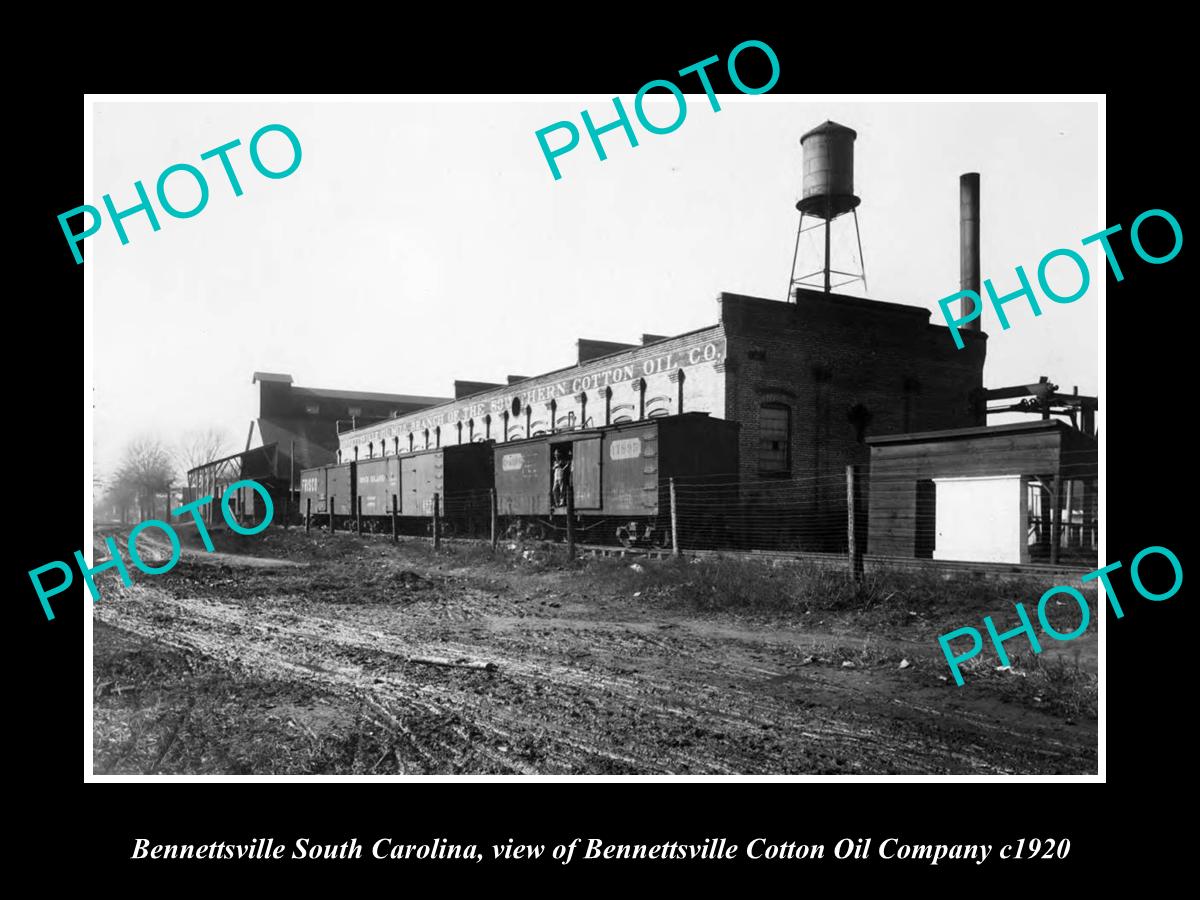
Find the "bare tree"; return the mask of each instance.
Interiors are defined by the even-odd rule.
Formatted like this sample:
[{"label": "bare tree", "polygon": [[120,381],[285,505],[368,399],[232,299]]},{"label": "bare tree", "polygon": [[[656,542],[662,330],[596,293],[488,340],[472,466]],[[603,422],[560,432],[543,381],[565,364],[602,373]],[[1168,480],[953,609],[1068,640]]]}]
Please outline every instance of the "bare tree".
[{"label": "bare tree", "polygon": [[129,505],[134,502],[138,504],[140,516],[144,519],[153,515],[155,493],[166,491],[175,477],[175,467],[170,453],[158,438],[144,436],[135,439],[126,446],[119,465],[111,480],[109,495],[122,511],[122,519]]},{"label": "bare tree", "polygon": [[122,473],[118,472],[113,475],[104,494],[104,503],[108,505],[110,513],[115,512],[123,525],[127,522],[130,508],[138,498],[137,489],[133,484],[123,479]]},{"label": "bare tree", "polygon": [[229,455],[231,445],[226,433],[218,429],[212,427],[188,432],[182,436],[175,450],[174,456],[185,478],[187,471]]}]

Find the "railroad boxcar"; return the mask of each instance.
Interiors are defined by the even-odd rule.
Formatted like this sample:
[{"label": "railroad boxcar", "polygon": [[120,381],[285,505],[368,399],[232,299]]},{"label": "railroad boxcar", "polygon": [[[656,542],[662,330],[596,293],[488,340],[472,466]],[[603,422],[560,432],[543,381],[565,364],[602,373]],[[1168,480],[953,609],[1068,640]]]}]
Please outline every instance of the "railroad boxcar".
[{"label": "railroad boxcar", "polygon": [[327,513],[327,467],[322,467],[305,469],[301,470],[300,511],[302,515],[310,512],[314,515]]},{"label": "railroad boxcar", "polygon": [[354,462],[349,462],[326,467],[326,483],[327,501],[326,512],[332,512],[335,517],[348,517],[354,515],[355,493]]},{"label": "railroad boxcar", "polygon": [[391,516],[393,497],[398,504],[402,495],[401,486],[401,458],[394,456],[359,461],[355,464],[357,491],[356,502],[360,500],[361,514],[365,517]]},{"label": "railroad boxcar", "polygon": [[551,506],[552,473],[550,449],[546,436],[526,440],[496,445],[494,451],[494,475],[498,513],[503,516],[549,515]]},{"label": "railroad boxcar", "polygon": [[490,491],[493,486],[491,443],[478,442],[468,444],[454,445],[400,456],[401,515],[408,518],[418,518],[427,521],[433,516],[434,494],[439,497],[439,512],[445,534],[466,533],[481,533],[490,517]]},{"label": "railroad boxcar", "polygon": [[721,518],[732,513],[738,499],[726,492],[720,504],[706,503],[704,487],[736,480],[738,467],[738,424],[701,413],[689,413],[612,426],[557,433],[494,446],[494,467],[498,512],[505,517],[511,535],[526,533],[537,537],[562,532],[565,521],[557,525],[554,517],[566,515],[565,488],[555,489],[556,460],[566,464],[581,539],[594,542],[649,543],[664,546],[670,544],[670,479],[680,481],[675,512],[690,546],[713,546],[722,532]]}]

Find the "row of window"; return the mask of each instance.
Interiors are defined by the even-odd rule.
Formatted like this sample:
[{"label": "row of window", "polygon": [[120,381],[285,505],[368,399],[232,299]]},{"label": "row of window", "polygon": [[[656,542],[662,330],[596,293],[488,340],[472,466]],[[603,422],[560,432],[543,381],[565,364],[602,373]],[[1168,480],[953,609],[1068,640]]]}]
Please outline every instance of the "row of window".
[{"label": "row of window", "polygon": [[[791,473],[791,456],[792,410],[787,404],[772,402],[761,404],[759,412],[758,472],[764,475],[786,475]],[[548,429],[546,420],[532,421],[532,407],[526,406],[523,411],[525,423],[510,424],[512,418],[507,411],[501,415],[500,440],[518,440],[546,433],[592,426],[594,421],[586,415],[586,398],[581,402],[578,414],[573,410],[558,417],[556,401],[550,401],[552,427]],[[381,456],[442,447],[442,427],[431,429],[425,429],[418,440],[417,433],[409,432],[403,449],[399,435],[393,438],[390,446],[384,441],[366,444],[366,459]],[[482,429],[477,429],[474,418],[455,424],[455,437],[458,444],[491,440],[493,419],[489,414],[482,419]],[[605,424],[618,424],[634,421],[632,404],[606,404]],[[655,397],[648,408],[644,403],[638,411],[638,420],[670,415],[669,398]],[[354,459],[360,458],[357,445],[354,449]],[[342,452],[338,450],[338,461],[342,462]]]},{"label": "row of window", "polygon": [[[308,403],[305,408],[307,414],[316,415],[320,413],[320,405],[316,403]],[[351,418],[361,417],[363,412],[361,407],[348,407],[346,413]],[[393,417],[399,414],[399,410],[392,410],[391,414]]]},{"label": "row of window", "polygon": [[[594,417],[588,415],[588,398],[584,392],[577,398],[578,408],[559,415],[559,403],[555,400],[547,401],[549,420],[532,420],[533,408],[527,405],[523,410],[518,399],[514,399],[512,410],[501,413],[499,440],[518,440],[546,433],[594,426]],[[637,396],[637,405],[630,403],[612,404],[612,390],[606,390],[602,395],[605,403],[604,424],[620,424],[671,415],[671,398],[664,396],[646,397],[646,383],[643,378],[633,383]],[[399,436],[392,437],[390,447],[387,441],[367,442],[365,458],[380,456],[440,448],[442,444],[442,426],[420,433],[408,432],[406,447]],[[455,424],[457,444],[491,440],[493,419],[490,414],[481,419],[482,429],[477,429],[475,418]],[[683,381],[681,377],[678,381],[677,410],[683,411]],[[360,448],[354,446],[354,460],[360,457]],[[339,449],[337,461],[342,462],[342,453]],[[524,423],[518,421],[523,413]]]}]

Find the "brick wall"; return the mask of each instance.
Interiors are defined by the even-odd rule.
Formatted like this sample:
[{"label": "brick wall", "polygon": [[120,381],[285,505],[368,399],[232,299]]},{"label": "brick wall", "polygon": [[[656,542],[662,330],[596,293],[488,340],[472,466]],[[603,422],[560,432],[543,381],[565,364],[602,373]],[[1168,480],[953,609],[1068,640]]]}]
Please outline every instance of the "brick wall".
[{"label": "brick wall", "polygon": [[[741,422],[740,447],[742,477],[752,484],[743,492],[766,519],[787,499],[787,516],[780,517],[779,542],[812,550],[836,550],[845,544],[846,501],[845,466],[869,462],[866,438],[872,435],[960,427],[981,424],[971,396],[981,388],[986,339],[982,334],[967,335],[967,348],[957,351],[946,328],[930,325],[928,309],[800,290],[796,304],[722,293],[722,324],[727,339],[725,417]],[[759,476],[760,411],[764,403],[785,404],[791,411],[790,484]]]}]

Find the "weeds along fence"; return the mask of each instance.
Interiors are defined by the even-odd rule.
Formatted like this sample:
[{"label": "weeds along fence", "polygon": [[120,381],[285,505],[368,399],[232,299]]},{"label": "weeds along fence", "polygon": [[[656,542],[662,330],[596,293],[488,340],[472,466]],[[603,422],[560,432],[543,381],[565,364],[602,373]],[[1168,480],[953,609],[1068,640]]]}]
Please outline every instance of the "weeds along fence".
[{"label": "weeds along fence", "polygon": [[675,524],[673,542],[683,549],[727,548],[741,551],[801,555],[817,562],[842,562],[856,572],[872,566],[935,568],[944,571],[979,570],[981,564],[1012,571],[1077,572],[1095,568],[1098,548],[1098,471],[1095,451],[1016,452],[1001,446],[892,462],[887,467],[850,466],[841,471],[802,477],[679,477],[668,480]]},{"label": "weeds along fence", "polygon": [[868,568],[930,568],[945,572],[980,570],[981,563],[999,572],[1077,573],[1095,567],[1098,543],[1096,454],[1088,451],[1058,451],[1049,465],[1045,454],[1026,459],[1001,450],[982,449],[966,458],[914,460],[871,471],[863,464],[815,475],[746,477],[741,473],[651,478],[632,489],[601,483],[586,509],[568,495],[573,515],[547,490],[544,498],[535,492],[517,504],[506,499],[501,514],[494,489],[482,488],[433,495],[415,508],[393,495],[386,515],[357,516],[338,527],[399,534],[489,540],[546,540],[672,553],[730,552],[799,558],[860,574]]}]

